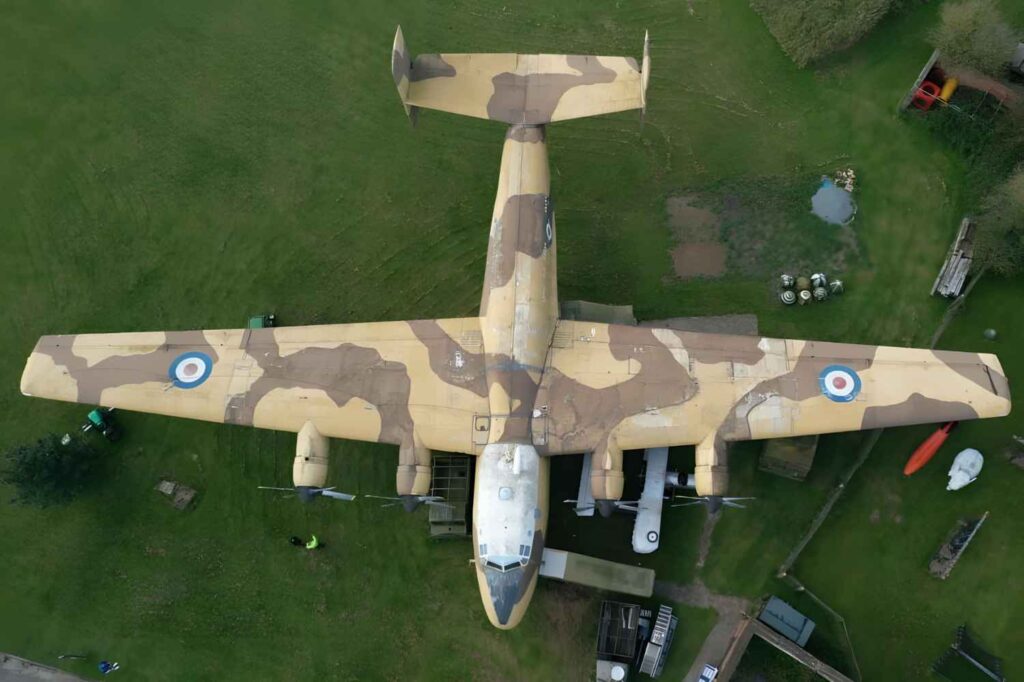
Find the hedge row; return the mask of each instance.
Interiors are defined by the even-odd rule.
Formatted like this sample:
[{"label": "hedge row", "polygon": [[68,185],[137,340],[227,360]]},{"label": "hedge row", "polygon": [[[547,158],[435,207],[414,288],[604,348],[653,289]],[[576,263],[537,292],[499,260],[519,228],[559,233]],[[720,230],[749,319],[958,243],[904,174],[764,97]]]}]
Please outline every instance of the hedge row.
[{"label": "hedge row", "polygon": [[790,58],[801,67],[824,56],[844,49],[854,44],[876,25],[880,19],[896,6],[902,5],[905,0],[751,0],[751,7],[759,13],[770,31]]}]

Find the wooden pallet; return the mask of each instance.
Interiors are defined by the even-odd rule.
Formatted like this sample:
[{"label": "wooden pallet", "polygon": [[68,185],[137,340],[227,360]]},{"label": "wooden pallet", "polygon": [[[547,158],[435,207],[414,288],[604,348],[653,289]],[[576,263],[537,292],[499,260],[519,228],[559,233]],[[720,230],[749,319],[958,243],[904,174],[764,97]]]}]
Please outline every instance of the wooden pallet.
[{"label": "wooden pallet", "polygon": [[931,291],[932,295],[938,294],[947,297],[954,298],[960,294],[966,282],[973,260],[974,238],[975,227],[968,217],[964,217],[961,223],[956,238],[950,248],[946,259],[935,280]]}]

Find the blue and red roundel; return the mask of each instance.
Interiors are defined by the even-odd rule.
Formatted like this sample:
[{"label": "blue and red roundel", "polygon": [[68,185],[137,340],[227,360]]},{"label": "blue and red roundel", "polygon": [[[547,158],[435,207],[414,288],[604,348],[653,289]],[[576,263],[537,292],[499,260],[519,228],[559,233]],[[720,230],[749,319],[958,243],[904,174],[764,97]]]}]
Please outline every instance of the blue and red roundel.
[{"label": "blue and red roundel", "polygon": [[180,355],[171,362],[169,369],[169,376],[175,387],[186,389],[194,388],[205,382],[212,372],[213,360],[209,355],[201,352],[189,352]]},{"label": "blue and red roundel", "polygon": [[824,368],[819,376],[819,382],[822,394],[831,400],[837,402],[849,402],[854,400],[861,390],[861,380],[855,370],[842,365],[831,365]]}]

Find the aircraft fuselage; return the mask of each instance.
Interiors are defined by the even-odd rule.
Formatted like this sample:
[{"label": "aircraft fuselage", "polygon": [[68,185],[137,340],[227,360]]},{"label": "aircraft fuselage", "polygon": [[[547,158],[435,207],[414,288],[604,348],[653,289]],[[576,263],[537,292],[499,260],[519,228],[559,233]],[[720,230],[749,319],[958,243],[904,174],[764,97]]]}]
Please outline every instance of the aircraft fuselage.
[{"label": "aircraft fuselage", "polygon": [[548,514],[548,459],[539,456],[533,444],[532,420],[537,393],[558,316],[554,210],[550,197],[549,170],[544,126],[512,125],[506,135],[491,226],[480,314],[483,342],[489,361],[485,369],[490,410],[488,443],[477,459],[473,517],[474,555],[481,594],[488,617],[497,628],[512,628],[522,619],[535,587],[543,550]]}]

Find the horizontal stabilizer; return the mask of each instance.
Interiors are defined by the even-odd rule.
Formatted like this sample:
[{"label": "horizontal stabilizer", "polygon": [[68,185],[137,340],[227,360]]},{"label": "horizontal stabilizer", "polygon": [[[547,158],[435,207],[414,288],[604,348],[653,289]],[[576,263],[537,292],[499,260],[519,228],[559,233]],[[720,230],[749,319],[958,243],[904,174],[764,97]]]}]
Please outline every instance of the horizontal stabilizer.
[{"label": "horizontal stabilizer", "polygon": [[645,108],[650,62],[646,35],[641,69],[634,58],[613,56],[490,54],[424,54],[411,59],[400,26],[396,33],[392,57],[393,78],[407,113],[414,121],[417,108],[425,108],[513,124],[539,125],[551,122]]}]

